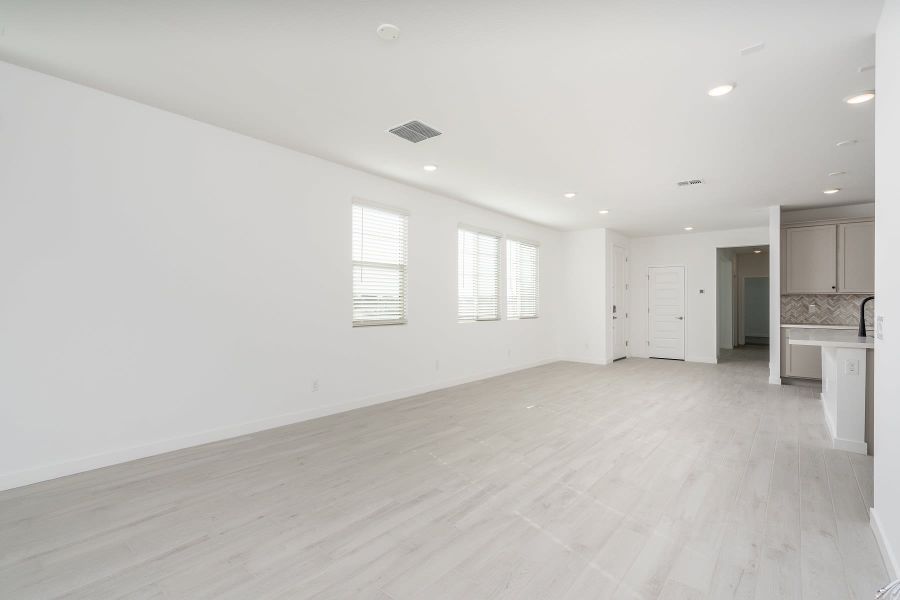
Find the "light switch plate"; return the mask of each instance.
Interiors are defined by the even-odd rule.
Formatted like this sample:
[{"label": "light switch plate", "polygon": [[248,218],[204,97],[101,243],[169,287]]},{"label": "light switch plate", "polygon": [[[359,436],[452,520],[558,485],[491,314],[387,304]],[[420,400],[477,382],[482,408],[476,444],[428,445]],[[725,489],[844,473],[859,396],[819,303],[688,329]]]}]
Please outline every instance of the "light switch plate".
[{"label": "light switch plate", "polygon": [[883,316],[876,316],[876,338],[879,340],[883,340]]}]

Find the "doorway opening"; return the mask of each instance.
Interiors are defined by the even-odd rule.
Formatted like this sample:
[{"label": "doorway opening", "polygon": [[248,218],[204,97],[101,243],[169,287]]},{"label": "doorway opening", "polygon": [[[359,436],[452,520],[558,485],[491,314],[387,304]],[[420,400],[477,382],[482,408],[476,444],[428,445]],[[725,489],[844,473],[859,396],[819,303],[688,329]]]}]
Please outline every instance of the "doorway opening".
[{"label": "doorway opening", "polygon": [[768,361],[770,340],[769,335],[769,245],[717,249],[717,322],[718,360],[753,360]]}]

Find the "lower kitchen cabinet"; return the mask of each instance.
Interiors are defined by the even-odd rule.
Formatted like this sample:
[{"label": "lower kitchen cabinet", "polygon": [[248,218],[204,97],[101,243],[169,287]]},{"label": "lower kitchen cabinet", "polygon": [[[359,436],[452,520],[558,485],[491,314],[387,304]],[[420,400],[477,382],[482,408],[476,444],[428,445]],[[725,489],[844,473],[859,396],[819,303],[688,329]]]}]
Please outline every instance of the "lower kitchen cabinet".
[{"label": "lower kitchen cabinet", "polygon": [[781,338],[782,376],[811,379],[821,379],[822,375],[821,348],[817,346],[791,345],[786,342],[790,334],[791,328],[783,328]]}]

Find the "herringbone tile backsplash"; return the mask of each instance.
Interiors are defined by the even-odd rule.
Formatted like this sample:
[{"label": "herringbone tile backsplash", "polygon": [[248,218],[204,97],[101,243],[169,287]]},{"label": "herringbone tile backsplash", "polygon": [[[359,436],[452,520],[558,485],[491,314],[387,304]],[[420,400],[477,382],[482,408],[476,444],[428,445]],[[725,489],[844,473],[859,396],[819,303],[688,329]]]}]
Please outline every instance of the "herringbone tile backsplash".
[{"label": "herringbone tile backsplash", "polygon": [[[838,295],[823,294],[819,295],[781,295],[781,323],[788,324],[846,325],[853,326],[858,326],[858,320],[859,304],[868,296],[864,294],[844,294]],[[874,320],[874,300],[869,302],[866,308],[866,319],[867,327],[872,328]]]}]

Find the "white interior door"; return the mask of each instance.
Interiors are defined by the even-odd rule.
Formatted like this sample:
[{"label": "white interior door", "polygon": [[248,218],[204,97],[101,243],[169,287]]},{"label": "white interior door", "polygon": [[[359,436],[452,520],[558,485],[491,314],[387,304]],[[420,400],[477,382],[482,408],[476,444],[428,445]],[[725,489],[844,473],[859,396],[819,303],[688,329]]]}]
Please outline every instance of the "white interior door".
[{"label": "white interior door", "polygon": [[613,335],[613,359],[624,358],[627,354],[626,344],[627,332],[626,283],[627,255],[624,248],[614,246],[613,261],[612,319]]},{"label": "white interior door", "polygon": [[685,353],[685,296],[684,267],[650,267],[648,275],[649,285],[649,356],[657,358],[678,359],[683,360]]}]

